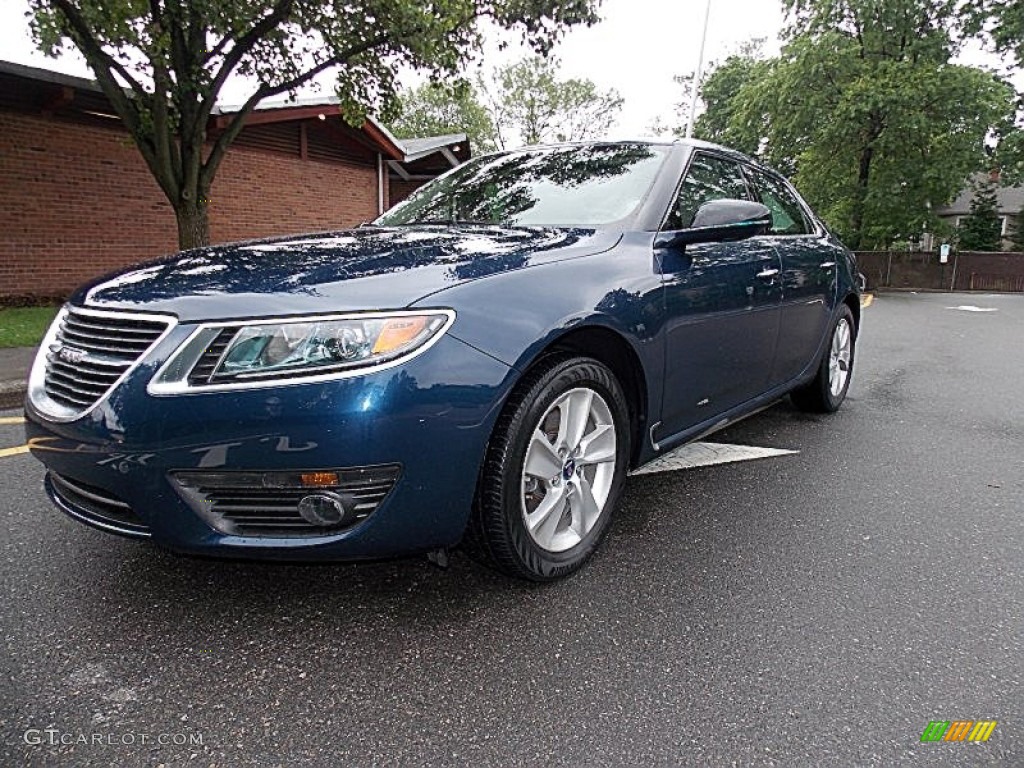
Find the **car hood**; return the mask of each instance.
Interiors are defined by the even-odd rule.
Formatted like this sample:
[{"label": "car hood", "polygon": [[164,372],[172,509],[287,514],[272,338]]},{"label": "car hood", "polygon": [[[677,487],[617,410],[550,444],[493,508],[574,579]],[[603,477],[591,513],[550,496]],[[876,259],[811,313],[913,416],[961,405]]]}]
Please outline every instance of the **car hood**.
[{"label": "car hood", "polygon": [[101,278],[76,292],[71,302],[97,308],[161,312],[176,315],[182,322],[262,316],[401,308],[454,285],[552,261],[594,254],[613,247],[621,234],[581,229],[422,226],[394,228],[369,228],[208,247],[132,268]]}]

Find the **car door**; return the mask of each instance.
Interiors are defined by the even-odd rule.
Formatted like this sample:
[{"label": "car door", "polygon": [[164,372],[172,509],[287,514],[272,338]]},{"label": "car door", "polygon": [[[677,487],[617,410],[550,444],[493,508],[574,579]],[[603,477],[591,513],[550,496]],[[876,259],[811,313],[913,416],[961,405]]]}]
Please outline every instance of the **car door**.
[{"label": "car door", "polygon": [[[757,237],[737,242],[722,242],[658,249],[666,306],[666,366],[660,437],[668,438],[756,397],[767,389],[775,351],[780,298],[779,259],[768,237]],[[726,157],[703,151],[695,153],[688,166],[662,230],[689,228],[700,205],[715,199],[753,199],[739,164]]]},{"label": "car door", "polygon": [[782,273],[779,339],[770,381],[772,386],[783,384],[797,377],[812,361],[830,321],[836,287],[837,255],[796,194],[782,178],[761,169],[747,167],[746,171],[760,201],[773,212],[773,225],[770,238],[780,256]]}]

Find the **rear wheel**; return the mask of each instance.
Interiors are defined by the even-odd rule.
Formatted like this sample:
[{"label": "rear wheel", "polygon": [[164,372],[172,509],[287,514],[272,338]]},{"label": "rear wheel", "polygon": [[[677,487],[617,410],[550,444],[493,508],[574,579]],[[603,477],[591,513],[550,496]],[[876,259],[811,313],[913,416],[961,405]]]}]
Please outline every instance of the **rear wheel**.
[{"label": "rear wheel", "polygon": [[536,581],[549,581],[577,570],[596,548],[606,532],[626,475],[630,435],[627,406],[621,386],[608,368],[592,358],[554,358],[526,376],[503,411],[487,453],[468,537],[470,546],[503,572]]},{"label": "rear wheel", "polygon": [[844,304],[832,328],[828,350],[822,360],[815,378],[807,385],[791,392],[791,399],[799,409],[811,412],[828,413],[836,411],[845,399],[850,385],[853,368],[856,339],[856,325],[850,308]]}]

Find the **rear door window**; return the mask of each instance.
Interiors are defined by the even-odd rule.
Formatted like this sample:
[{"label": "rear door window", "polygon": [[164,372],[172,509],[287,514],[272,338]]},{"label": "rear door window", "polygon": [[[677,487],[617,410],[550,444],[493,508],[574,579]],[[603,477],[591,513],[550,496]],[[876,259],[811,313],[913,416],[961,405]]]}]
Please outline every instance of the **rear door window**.
[{"label": "rear door window", "polygon": [[756,190],[762,203],[771,210],[773,219],[771,234],[778,235],[799,235],[813,232],[813,227],[798,200],[781,180],[761,171],[749,170]]}]

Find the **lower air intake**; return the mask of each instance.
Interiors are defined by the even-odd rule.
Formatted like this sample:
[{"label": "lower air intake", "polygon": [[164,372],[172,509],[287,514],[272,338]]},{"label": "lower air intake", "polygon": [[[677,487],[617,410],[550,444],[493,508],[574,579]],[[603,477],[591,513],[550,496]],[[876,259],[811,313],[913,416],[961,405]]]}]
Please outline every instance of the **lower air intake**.
[{"label": "lower air intake", "polygon": [[73,517],[101,529],[129,536],[146,537],[150,535],[150,530],[129,505],[113,494],[109,492],[51,472],[47,476],[46,480],[48,488],[58,505],[67,513]]},{"label": "lower air intake", "polygon": [[[194,511],[220,532],[232,535],[263,537],[304,537],[336,534],[363,521],[377,509],[391,491],[400,476],[400,466],[392,464],[342,469],[276,472],[224,471],[178,471],[171,476],[176,489]],[[335,499],[346,512],[335,516],[310,514],[310,496],[322,499]]]}]

